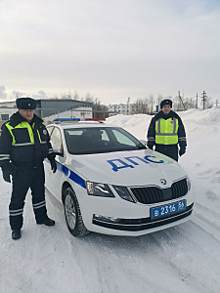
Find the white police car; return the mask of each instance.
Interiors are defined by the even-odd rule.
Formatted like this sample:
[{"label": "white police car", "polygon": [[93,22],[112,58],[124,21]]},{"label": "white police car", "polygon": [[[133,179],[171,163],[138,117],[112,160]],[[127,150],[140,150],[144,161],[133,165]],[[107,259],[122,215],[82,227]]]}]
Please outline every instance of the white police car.
[{"label": "white police car", "polygon": [[50,193],[63,203],[66,222],[69,230],[74,236],[82,236],[91,231],[105,234],[131,236],[137,236],[157,231],[177,225],[190,219],[193,209],[193,193],[190,182],[186,173],[177,162],[161,154],[146,148],[142,143],[122,128],[97,122],[81,122],[74,123],[66,123],[52,124],[47,127],[50,134],[53,147],[57,154],[56,159],[59,170],[53,175],[49,162],[45,159],[46,187]]}]

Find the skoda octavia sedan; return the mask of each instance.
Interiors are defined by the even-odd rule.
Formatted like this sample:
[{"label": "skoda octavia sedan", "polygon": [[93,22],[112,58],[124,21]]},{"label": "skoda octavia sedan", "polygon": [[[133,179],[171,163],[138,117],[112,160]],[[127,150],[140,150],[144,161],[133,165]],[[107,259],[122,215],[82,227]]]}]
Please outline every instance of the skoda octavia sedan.
[{"label": "skoda octavia sedan", "polygon": [[159,153],[149,149],[132,135],[120,127],[97,122],[80,122],[74,123],[64,123],[52,124],[47,127],[50,134],[53,148],[57,155],[56,159],[58,170],[55,174],[52,173],[49,161],[45,160],[46,186],[50,196],[52,195],[62,202],[67,226],[73,236],[82,236],[88,233],[89,231],[111,235],[138,236],[168,228],[184,222],[190,219],[193,209],[193,191],[187,174],[177,162]]}]

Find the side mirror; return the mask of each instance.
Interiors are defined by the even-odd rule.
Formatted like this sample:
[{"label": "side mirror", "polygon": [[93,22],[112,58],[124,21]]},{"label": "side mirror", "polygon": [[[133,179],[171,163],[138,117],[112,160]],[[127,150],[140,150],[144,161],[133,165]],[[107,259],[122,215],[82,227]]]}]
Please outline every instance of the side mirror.
[{"label": "side mirror", "polygon": [[63,151],[60,152],[58,149],[58,147],[56,145],[52,145],[53,152],[57,155],[64,157],[63,156]]},{"label": "side mirror", "polygon": [[57,154],[58,154],[58,147],[56,145],[52,145],[53,152]]}]

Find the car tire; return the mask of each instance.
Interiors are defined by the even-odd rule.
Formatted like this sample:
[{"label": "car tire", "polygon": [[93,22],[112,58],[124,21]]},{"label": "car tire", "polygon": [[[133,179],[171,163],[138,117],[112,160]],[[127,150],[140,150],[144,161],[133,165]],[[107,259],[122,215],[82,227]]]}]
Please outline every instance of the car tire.
[{"label": "car tire", "polygon": [[73,236],[78,237],[83,236],[89,233],[89,232],[86,228],[83,222],[82,216],[80,210],[79,204],[76,196],[72,188],[69,187],[65,189],[63,198],[64,212],[66,223],[68,228],[70,232]]}]

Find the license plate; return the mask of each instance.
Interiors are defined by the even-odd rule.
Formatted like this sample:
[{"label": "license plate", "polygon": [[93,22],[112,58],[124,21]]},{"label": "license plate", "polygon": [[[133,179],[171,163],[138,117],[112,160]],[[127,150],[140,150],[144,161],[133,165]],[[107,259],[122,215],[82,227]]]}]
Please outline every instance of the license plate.
[{"label": "license plate", "polygon": [[165,216],[171,214],[181,211],[182,211],[186,209],[186,200],[182,200],[182,201],[177,202],[161,206],[154,208],[151,209],[151,219],[155,219],[156,218]]}]

